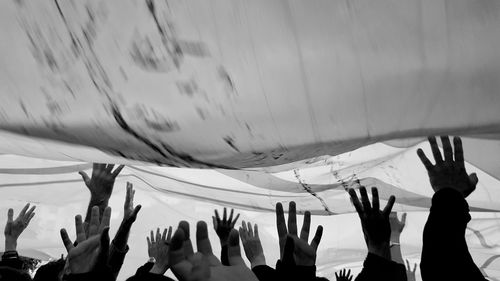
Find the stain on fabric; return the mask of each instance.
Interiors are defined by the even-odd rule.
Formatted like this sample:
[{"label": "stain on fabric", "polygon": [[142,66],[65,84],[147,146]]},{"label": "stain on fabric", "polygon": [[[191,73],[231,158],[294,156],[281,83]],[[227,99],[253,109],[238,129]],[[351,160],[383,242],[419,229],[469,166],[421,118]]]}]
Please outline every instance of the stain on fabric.
[{"label": "stain on fabric", "polygon": [[236,147],[234,138],[230,136],[227,136],[222,139],[229,145],[229,146],[235,150],[235,151],[240,152],[240,150]]}]

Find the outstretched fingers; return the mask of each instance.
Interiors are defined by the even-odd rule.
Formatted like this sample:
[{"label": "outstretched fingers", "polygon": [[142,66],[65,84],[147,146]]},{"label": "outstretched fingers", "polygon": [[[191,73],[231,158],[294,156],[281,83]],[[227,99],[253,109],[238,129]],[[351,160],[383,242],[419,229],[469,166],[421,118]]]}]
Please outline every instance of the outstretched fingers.
[{"label": "outstretched fingers", "polygon": [[364,186],[360,186],[359,191],[360,189],[361,201],[363,208],[364,212],[367,213],[371,212],[371,206],[369,198],[365,187]]},{"label": "outstretched fingers", "polygon": [[218,225],[219,223],[220,225],[221,221],[219,214],[217,210],[215,210],[215,219]]},{"label": "outstretched fingers", "polygon": [[30,205],[31,204],[27,203],[20,212],[17,218],[17,219],[22,218],[25,216],[28,209]]},{"label": "outstretched fingers", "polygon": [[310,228],[311,220],[311,215],[310,211],[306,211],[304,215],[303,223],[300,235],[300,239],[303,240],[308,241],[309,237]]},{"label": "outstretched fingers", "polygon": [[283,207],[281,203],[277,203],[276,206],[276,216],[277,230],[279,238],[279,239],[283,239],[287,234],[287,228],[285,220]]},{"label": "outstretched fingers", "polygon": [[316,251],[320,243],[323,233],[323,227],[320,225],[319,227],[318,225],[315,235],[312,240],[311,245],[315,250]]},{"label": "outstretched fingers", "polygon": [[296,203],[293,201],[292,200],[289,204],[288,217],[288,232],[290,235],[297,236],[297,229],[296,210]]},{"label": "outstretched fingers", "polygon": [[68,253],[72,248],[74,248],[73,244],[67,233],[66,229],[62,228],[60,231],[61,238],[65,247]]},{"label": "outstretched fingers", "polygon": [[119,165],[112,174],[113,177],[116,178],[125,166],[123,165]]},{"label": "outstretched fingers", "polygon": [[363,213],[363,207],[357,195],[355,190],[351,188],[348,191],[349,194],[351,199],[352,203],[354,206],[359,216],[361,217]]},{"label": "outstretched fingers", "polygon": [[429,141],[434,158],[436,163],[442,163],[443,161],[440,150],[435,137],[434,136],[430,136],[429,138],[428,136],[428,141]]},{"label": "outstretched fingers", "polygon": [[433,164],[432,163],[427,157],[423,151],[423,150],[419,148],[417,151],[417,154],[423,164],[428,171],[432,169],[433,168]]},{"label": "outstretched fingers", "polygon": [[384,216],[389,217],[390,213],[392,209],[396,199],[395,196],[391,195],[386,206],[382,212]]},{"label": "outstretched fingers", "polygon": [[406,224],[407,213],[405,212],[402,214],[401,223],[404,227]]},{"label": "outstretched fingers", "polygon": [[14,210],[11,208],[8,209],[7,219],[7,223],[12,223],[13,221]]},{"label": "outstretched fingers", "polygon": [[234,226],[238,220],[240,216],[239,212],[231,223],[231,228],[234,228]]},{"label": "outstretched fingers", "polygon": [[441,136],[440,138],[442,143],[444,154],[444,160],[447,162],[453,162],[453,148],[452,148],[450,140],[448,136]]},{"label": "outstretched fingers", "polygon": [[132,205],[133,207],[133,198],[134,196],[133,191],[132,187],[133,188],[132,184],[129,182],[127,182],[126,185],[126,196],[124,206],[125,204],[125,208],[130,208]]},{"label": "outstretched fingers", "polygon": [[380,204],[378,190],[376,187],[372,187],[371,192],[372,190],[372,201],[373,211],[377,212],[378,211],[380,210]]},{"label": "outstretched fingers", "polygon": [[89,231],[88,236],[93,236],[97,234],[99,230],[99,207],[95,206],[91,208],[91,215],[89,227]]},{"label": "outstretched fingers", "polygon": [[454,152],[455,162],[460,168],[465,169],[464,154],[463,149],[462,142],[460,137],[455,137],[453,138],[454,146]]},{"label": "outstretched fingers", "polygon": [[75,218],[76,237],[76,241],[79,243],[80,243],[86,240],[86,235],[85,230],[83,224],[81,215],[76,215]]},{"label": "outstretched fingers", "polygon": [[169,244],[172,238],[173,230],[172,226],[169,226],[168,231],[167,238],[166,240]]}]

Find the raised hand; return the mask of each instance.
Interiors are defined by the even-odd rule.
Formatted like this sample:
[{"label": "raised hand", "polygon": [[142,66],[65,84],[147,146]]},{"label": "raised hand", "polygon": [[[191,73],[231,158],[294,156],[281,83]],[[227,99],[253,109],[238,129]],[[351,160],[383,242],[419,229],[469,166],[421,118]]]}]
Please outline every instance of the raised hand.
[{"label": "raised hand", "polygon": [[454,137],[454,153],[448,136],[442,136],[441,140],[443,147],[444,155],[444,159],[443,159],[435,137],[430,137],[428,138],[435,161],[434,166],[425,154],[422,149],[417,149],[417,154],[427,170],[432,188],[436,192],[444,188],[452,188],[460,192],[465,198],[474,191],[478,182],[477,174],[473,173],[468,175],[465,169],[464,157],[461,139],[458,137]]},{"label": "raised hand", "polygon": [[148,247],[148,252],[150,256],[155,258],[155,263],[153,267],[150,271],[151,273],[164,275],[163,274],[167,271],[170,266],[169,259],[169,251],[170,243],[172,236],[172,227],[169,227],[168,230],[164,228],[163,235],[160,234],[160,228],[157,228],[156,235],[156,240],[154,236],[153,231],[151,231],[151,238],[147,237]]},{"label": "raised hand", "polygon": [[398,218],[398,216],[397,212],[391,212],[389,218],[390,223],[391,227],[391,233],[402,233],[403,230],[406,224],[406,221],[407,213],[403,213],[400,221]]},{"label": "raised hand", "polygon": [[266,265],[266,262],[261,242],[259,237],[258,230],[258,226],[256,223],[254,228],[252,230],[252,226],[249,221],[247,225],[244,220],[242,223],[242,227],[239,228],[239,232],[240,236],[246,256],[250,262],[252,268],[259,265]]},{"label": "raised hand", "polygon": [[86,273],[94,270],[98,267],[107,264],[109,249],[109,225],[111,214],[111,208],[107,206],[100,222],[99,221],[99,209],[97,206],[92,208],[91,220],[88,229],[88,236],[84,228],[81,215],[77,215],[75,218],[76,237],[77,245],[74,246],[65,229],[61,229],[61,238],[68,252],[67,261],[68,268],[71,274],[75,274]]},{"label": "raised hand", "polygon": [[317,229],[315,235],[310,244],[308,243],[311,219],[311,213],[307,210],[304,215],[304,219],[300,235],[300,239],[297,234],[296,211],[296,205],[293,201],[289,203],[288,230],[285,220],[282,203],[277,203],[276,207],[277,227],[280,247],[280,258],[283,259],[286,240],[289,235],[294,241],[294,257],[296,265],[303,266],[311,266],[315,265],[317,248],[320,242],[322,236],[323,228],[320,224]]},{"label": "raised hand", "polygon": [[346,271],[346,269],[343,269],[338,272],[335,273],[336,279],[338,281],[352,281],[353,275],[351,274],[351,270]]},{"label": "raised hand", "polygon": [[[108,201],[112,193],[115,180],[118,175],[124,167],[124,165],[120,165],[113,172],[114,164],[106,164],[94,163],[93,166],[92,175],[91,179],[83,170],[79,172],[88,189],[90,190],[92,199],[95,201]],[[92,202],[96,205],[100,202]]]},{"label": "raised hand", "polygon": [[136,221],[137,215],[141,208],[141,205],[139,205],[134,208],[134,200],[135,190],[133,189],[133,185],[129,182],[127,182],[127,186],[126,197],[124,205],[124,216],[123,220],[132,223]]},{"label": "raised hand", "polygon": [[234,227],[240,215],[241,214],[237,214],[237,215],[233,220],[234,209],[231,209],[231,211],[228,219],[227,216],[227,211],[225,207],[223,211],[223,216],[222,221],[217,210],[215,210],[215,216],[212,216],[214,228],[220,240],[222,245],[227,245],[227,241],[229,237],[229,234]]},{"label": "raised hand", "polygon": [[189,238],[189,224],[185,221],[181,222],[172,239],[170,251],[170,259],[172,266],[172,271],[179,281],[205,281],[209,280],[226,281],[257,281],[256,277],[250,269],[245,265],[240,253],[238,232],[234,230],[231,231],[228,238],[228,251],[230,266],[223,266],[213,253],[208,236],[207,226],[205,222],[199,221],[197,225],[196,237],[198,252],[194,254],[192,244]]},{"label": "raised hand", "polygon": [[391,237],[390,241],[399,243],[399,239],[401,234],[403,231],[406,224],[406,221],[407,213],[403,213],[401,217],[401,220],[398,219],[398,215],[397,212],[391,212],[389,216],[389,218],[391,229]]},{"label": "raised hand", "polygon": [[407,281],[416,281],[416,273],[417,265],[416,262],[413,266],[413,271],[411,268],[410,264],[408,260],[406,260],[406,265]]},{"label": "raised hand", "polygon": [[23,208],[16,219],[13,219],[14,213],[13,209],[8,209],[7,222],[4,229],[5,241],[5,251],[15,251],[17,247],[17,240],[21,234],[27,227],[29,223],[34,216],[35,215],[34,211],[37,206],[33,206],[28,210],[31,204],[27,203]]},{"label": "raised hand", "polygon": [[395,196],[390,197],[386,206],[382,212],[380,209],[380,205],[378,192],[377,188],[372,187],[372,205],[370,203],[365,186],[359,188],[361,196],[361,203],[354,189],[349,189],[349,194],[353,204],[360,218],[365,240],[366,241],[369,252],[380,256],[390,260],[391,258],[389,247],[389,244],[391,232],[391,228],[389,220],[389,216],[395,201]]}]

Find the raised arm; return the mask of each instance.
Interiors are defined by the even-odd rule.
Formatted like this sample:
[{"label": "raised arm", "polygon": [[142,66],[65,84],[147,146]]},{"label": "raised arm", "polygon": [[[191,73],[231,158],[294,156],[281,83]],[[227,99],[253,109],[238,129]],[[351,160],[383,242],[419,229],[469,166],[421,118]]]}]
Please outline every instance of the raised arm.
[{"label": "raised arm", "polygon": [[125,166],[121,165],[113,171],[115,164],[104,164],[94,163],[92,171],[92,177],[90,177],[83,171],[78,172],[81,175],[84,182],[91,194],[91,196],[86,215],[85,220],[85,225],[89,225],[90,219],[91,211],[94,206],[98,206],[100,211],[100,215],[104,213],[104,209],[108,206],[109,199],[112,193],[115,181],[116,178],[123,168]]},{"label": "raised arm", "polygon": [[137,217],[138,213],[141,209],[141,205],[134,206],[134,199],[135,191],[131,183],[127,182],[126,191],[126,196],[124,206],[124,215],[122,221],[118,230],[111,244],[109,258],[109,265],[114,276],[117,277],[129,248],[127,244],[129,235],[131,228]]},{"label": "raised arm", "polygon": [[432,204],[427,222],[424,228],[421,262],[421,272],[423,280],[485,280],[483,276],[475,264],[469,252],[465,238],[465,232],[467,224],[470,220],[469,208],[465,198],[475,190],[478,180],[476,174],[470,174],[466,172],[461,139],[457,137],[454,138],[454,152],[448,136],[442,136],[442,140],[444,159],[440,151],[435,137],[429,137],[429,141],[434,158],[436,164],[432,164],[423,151],[420,148],[417,152],[428,173],[431,185],[435,193],[432,199]]},{"label": "raised arm", "polygon": [[13,268],[20,270],[22,269],[22,263],[19,259],[17,251],[17,246],[18,238],[27,227],[34,216],[35,215],[34,211],[37,206],[33,206],[29,209],[30,205],[28,202],[21,211],[16,219],[14,221],[14,210],[9,208],[7,216],[7,222],[4,229],[5,241],[5,248],[4,252],[0,266],[5,266]]},{"label": "raised arm", "polygon": [[389,218],[391,228],[390,245],[391,256],[393,261],[400,264],[404,264],[401,250],[400,239],[401,234],[403,231],[406,224],[406,220],[407,214],[403,213],[400,221],[396,212],[391,212]]},{"label": "raised arm", "polygon": [[231,231],[236,223],[240,215],[238,214],[233,220],[234,210],[232,208],[229,217],[227,217],[227,210],[228,209],[224,208],[223,213],[222,219],[221,219],[217,210],[215,210],[215,214],[216,215],[212,216],[214,229],[218,235],[221,245],[221,261],[223,265],[229,265],[227,250],[228,248],[228,241],[229,235]]},{"label": "raised arm", "polygon": [[372,204],[371,204],[365,187],[361,186],[359,189],[361,197],[361,202],[354,189],[349,189],[349,194],[353,204],[359,216],[364,236],[368,250],[368,254],[363,265],[363,269],[355,280],[359,281],[370,280],[381,280],[394,281],[407,280],[406,273],[404,265],[396,263],[391,260],[390,245],[390,241],[391,229],[389,220],[389,216],[396,198],[391,195],[385,208],[381,211],[378,192],[377,188],[372,187]]},{"label": "raised arm", "polygon": [[61,237],[64,245],[68,251],[67,262],[67,273],[62,280],[69,281],[97,280],[110,281],[114,279],[107,265],[107,261],[109,252],[109,225],[111,214],[111,208],[105,208],[104,213],[100,222],[99,208],[96,206],[91,209],[91,218],[89,222],[88,233],[84,228],[81,216],[77,215],[75,218],[76,238],[77,243],[76,247],[69,237],[65,229],[61,229]]}]

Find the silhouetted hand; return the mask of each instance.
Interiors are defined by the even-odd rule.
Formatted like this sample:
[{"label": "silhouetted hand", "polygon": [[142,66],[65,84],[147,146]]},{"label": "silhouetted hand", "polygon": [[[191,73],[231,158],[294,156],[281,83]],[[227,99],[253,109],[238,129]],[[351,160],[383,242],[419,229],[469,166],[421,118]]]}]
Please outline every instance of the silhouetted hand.
[{"label": "silhouetted hand", "polygon": [[67,265],[71,274],[77,274],[89,272],[99,266],[107,263],[109,252],[109,225],[111,214],[111,208],[107,207],[104,212],[101,222],[99,222],[99,207],[93,207],[88,231],[88,235],[87,235],[82,222],[82,218],[79,214],[75,218],[76,237],[77,246],[74,246],[65,229],[61,229],[61,237],[68,252],[67,261]]},{"label": "silhouetted hand", "polygon": [[294,239],[294,257],[296,265],[303,266],[311,266],[315,265],[317,248],[321,240],[323,228],[320,224],[317,229],[315,235],[310,244],[308,242],[311,219],[311,213],[307,210],[304,215],[304,219],[302,229],[300,235],[300,239],[297,234],[296,209],[296,205],[293,201],[289,203],[288,230],[285,220],[282,203],[277,203],[276,207],[277,227],[280,247],[280,258],[283,259],[283,257],[287,235]]},{"label": "silhouetted hand", "polygon": [[223,216],[222,220],[221,220],[217,210],[215,210],[215,216],[212,216],[214,228],[220,240],[222,245],[227,245],[227,241],[230,233],[238,219],[240,215],[241,214],[237,214],[233,221],[234,208],[233,210],[232,208],[228,219],[227,216],[227,211],[225,207],[223,211]]},{"label": "silhouetted hand", "polygon": [[247,257],[251,264],[251,268],[260,265],[266,265],[265,257],[262,246],[259,236],[258,231],[258,226],[256,223],[254,228],[252,230],[252,226],[249,221],[247,225],[244,220],[242,223],[242,227],[239,228],[239,232],[242,242],[245,253]]},{"label": "silhouetted hand", "polygon": [[150,271],[151,273],[164,275],[163,274],[167,271],[170,266],[169,259],[169,251],[170,243],[172,235],[172,227],[169,227],[169,229],[164,229],[163,235],[160,234],[160,230],[158,227],[156,234],[156,239],[154,238],[153,231],[151,231],[151,239],[147,237],[148,246],[148,250],[150,257],[154,257],[156,262],[152,269]]},{"label": "silhouetted hand", "polygon": [[23,208],[15,220],[13,219],[14,213],[13,209],[8,210],[7,222],[4,229],[5,241],[5,251],[15,251],[17,247],[17,241],[22,232],[26,229],[29,223],[34,216],[35,215],[34,211],[37,206],[33,206],[28,210],[31,204],[27,203]]},{"label": "silhouetted hand", "polygon": [[406,260],[406,265],[407,281],[416,281],[416,273],[417,265],[416,262],[413,266],[413,270],[411,269],[410,264],[408,260]]},{"label": "silhouetted hand", "polygon": [[352,281],[353,275],[351,274],[351,270],[346,271],[346,269],[343,269],[338,272],[335,273],[336,279],[338,281]]},{"label": "silhouetted hand", "polygon": [[114,164],[104,164],[94,163],[93,166],[92,175],[91,179],[83,170],[79,172],[88,189],[90,190],[92,200],[96,203],[109,200],[112,193],[115,180],[118,175],[124,167],[124,165],[121,165],[113,171]]},{"label": "silhouetted hand", "polygon": [[417,154],[427,170],[432,188],[436,192],[443,188],[452,188],[460,192],[465,198],[474,191],[478,182],[477,174],[473,173],[468,175],[465,169],[464,157],[461,139],[458,137],[454,137],[454,153],[448,136],[442,136],[441,139],[443,145],[444,159],[442,157],[435,137],[430,137],[428,138],[436,164],[432,164],[421,148],[417,150]]},{"label": "silhouetted hand", "polygon": [[208,236],[207,226],[205,222],[201,221],[198,222],[196,236],[198,252],[194,254],[192,244],[189,238],[189,224],[185,221],[181,222],[172,239],[170,251],[170,259],[172,266],[172,271],[179,281],[204,281],[208,280],[219,281],[257,281],[256,277],[250,269],[245,265],[240,253],[238,232],[234,229],[230,232],[228,240],[228,251],[230,266],[223,266],[219,260],[213,254],[210,242]]},{"label": "silhouetted hand", "polygon": [[132,223],[136,221],[137,215],[141,208],[141,205],[139,205],[134,208],[134,200],[135,190],[133,189],[133,185],[129,182],[127,182],[127,186],[126,197],[124,205],[124,216],[123,220],[127,222]]},{"label": "silhouetted hand", "polygon": [[349,189],[349,194],[353,204],[360,218],[362,228],[369,252],[380,256],[390,260],[391,258],[389,244],[391,232],[391,228],[389,220],[389,216],[395,201],[395,196],[390,197],[386,206],[382,212],[380,209],[380,205],[378,192],[377,188],[372,187],[372,204],[371,206],[365,186],[359,188],[361,196],[361,203],[354,189]]},{"label": "silhouetted hand", "polygon": [[391,212],[389,218],[391,229],[391,237],[390,241],[395,242],[399,242],[399,240],[401,233],[402,233],[405,226],[406,222],[407,213],[403,213],[403,214],[400,221],[398,218],[398,216],[397,212]]}]

